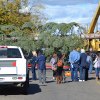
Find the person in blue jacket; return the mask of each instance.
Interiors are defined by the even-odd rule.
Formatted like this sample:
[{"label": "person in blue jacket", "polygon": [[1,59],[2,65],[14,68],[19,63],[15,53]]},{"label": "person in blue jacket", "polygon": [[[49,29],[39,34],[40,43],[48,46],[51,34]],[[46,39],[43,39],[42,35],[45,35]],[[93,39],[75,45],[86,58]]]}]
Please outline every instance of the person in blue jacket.
[{"label": "person in blue jacket", "polygon": [[69,60],[71,68],[71,77],[72,81],[78,81],[78,70],[80,57],[80,53],[75,49],[77,48],[73,49],[74,50],[70,52],[69,56]]},{"label": "person in blue jacket", "polygon": [[36,74],[36,69],[35,71],[36,65],[37,55],[36,51],[32,51],[32,55],[33,54],[31,62],[32,66],[31,71],[32,69],[32,79],[35,80],[37,79]]},{"label": "person in blue jacket", "polygon": [[39,83],[42,84],[40,83],[45,84],[46,84],[46,58],[44,54],[43,54],[41,50],[38,52],[37,60],[38,72]]}]

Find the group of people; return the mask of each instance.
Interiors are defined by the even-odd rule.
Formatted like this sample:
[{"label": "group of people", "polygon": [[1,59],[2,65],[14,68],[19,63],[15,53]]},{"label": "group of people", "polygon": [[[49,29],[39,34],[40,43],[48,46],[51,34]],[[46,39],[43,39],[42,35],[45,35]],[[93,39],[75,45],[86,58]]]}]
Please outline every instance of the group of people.
[{"label": "group of people", "polygon": [[[70,63],[71,76],[71,80],[73,81],[77,81],[81,82],[89,80],[88,79],[88,75],[92,73],[93,66],[94,66],[96,75],[96,80],[99,80],[100,63],[100,55],[99,53],[95,54],[95,56],[93,59],[92,54],[93,53],[87,52],[86,53],[84,49],[81,49],[79,52],[77,49],[73,49],[69,54],[68,56],[69,56],[68,62]],[[31,52],[33,53],[32,61],[31,59],[32,67],[32,76],[33,80],[36,80],[37,79],[35,69],[37,65],[38,71],[38,75],[39,83],[45,84],[46,82],[46,58],[44,54],[43,54],[41,50],[37,52],[35,51]],[[50,62],[52,67],[53,75],[53,80],[56,80],[57,84],[58,84],[62,83],[63,79],[64,70],[63,69],[65,55],[59,54],[58,54],[55,52],[54,52],[51,58]]]},{"label": "group of people", "polygon": [[[31,66],[32,74],[32,79],[35,80],[37,79],[36,72],[35,73],[36,66],[38,70],[38,74],[39,84],[46,84],[46,58],[44,54],[43,54],[41,50],[37,52],[35,51],[32,52],[33,55],[31,60],[32,68]],[[52,65],[53,74],[53,78],[56,79],[57,79],[57,84],[60,84],[61,83],[63,78],[62,78],[63,64],[64,66],[63,59],[64,55],[61,54],[61,52],[58,56],[57,53],[54,53],[52,57],[50,63],[52,64],[51,67]]]},{"label": "group of people", "polygon": [[32,74],[32,78],[33,80],[37,80],[36,71],[35,70],[37,66],[38,70],[38,75],[39,83],[42,84],[46,84],[46,58],[44,54],[43,55],[42,50],[38,50],[40,51],[35,52],[37,51],[33,51],[32,53],[33,55],[31,60],[32,68],[31,66]]},{"label": "group of people", "polygon": [[63,74],[62,76],[63,72],[64,58],[65,55],[60,54],[62,53],[56,54],[58,53],[53,53],[53,55],[50,61],[52,67],[53,75],[53,80],[56,80],[57,81],[57,85],[58,84],[62,83],[63,79]]},{"label": "group of people", "polygon": [[[88,79],[88,74],[92,73],[93,66],[94,66],[96,75],[96,80],[99,80],[99,76],[100,66],[100,54],[99,53],[95,54],[95,57],[94,58],[92,57],[93,53],[89,52],[86,53],[84,49],[80,49],[82,50],[80,52],[75,49],[72,49],[74,50],[70,52],[69,56],[69,60],[71,68],[71,77],[72,81],[78,81],[82,82],[83,81],[87,81]],[[78,70],[79,72],[79,77],[78,74]]]}]

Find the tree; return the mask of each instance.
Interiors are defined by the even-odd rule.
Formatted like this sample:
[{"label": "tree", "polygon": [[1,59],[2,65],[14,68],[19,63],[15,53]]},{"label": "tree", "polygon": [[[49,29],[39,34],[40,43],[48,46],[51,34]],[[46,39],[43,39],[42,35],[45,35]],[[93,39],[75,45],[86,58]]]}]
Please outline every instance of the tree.
[{"label": "tree", "polygon": [[47,31],[53,33],[55,33],[57,29],[58,25],[57,23],[51,22],[49,23],[45,23],[47,24],[43,25],[42,31]]},{"label": "tree", "polygon": [[85,29],[77,23],[73,22],[69,23],[62,23],[58,24],[58,23],[51,22],[49,23],[45,23],[47,24],[43,25],[42,32],[45,31],[51,32],[51,34],[62,36],[67,36],[67,35],[75,33],[74,30],[77,26],[78,27],[78,31],[82,31]]},{"label": "tree", "polygon": [[29,12],[25,14],[24,12],[24,14],[19,12],[22,7],[21,8],[21,3],[24,3],[25,1],[26,0],[21,1],[23,0],[9,0],[5,1],[1,1],[0,4],[0,17],[1,15],[0,19],[0,23],[3,24],[12,24],[16,26],[20,26],[24,24],[24,22],[26,22],[30,21],[31,17],[30,13]]},{"label": "tree", "polygon": [[[22,8],[27,8],[27,4],[28,4],[27,0],[2,0],[4,1],[0,1],[0,33],[1,39],[0,44],[5,45],[16,45],[20,46],[29,52],[32,50],[39,49],[41,48],[42,50],[44,47],[45,53],[46,55],[50,55],[55,49],[61,51],[61,52],[65,52],[72,49],[73,46],[75,46],[79,47],[83,43],[81,38],[79,36],[75,35],[70,35],[68,34],[70,30],[73,34],[73,26],[78,26],[78,24],[73,22],[74,23],[67,23],[69,24],[63,23],[60,24],[52,22],[48,23],[45,24],[46,19],[44,16],[44,15],[41,10],[44,9],[44,6],[38,3],[33,5],[32,7],[25,12]],[[34,36],[38,36],[38,38],[39,39],[35,40]]]},{"label": "tree", "polygon": [[62,23],[58,25],[59,35],[64,36],[66,36],[69,31],[70,31],[72,26],[69,26],[71,25],[64,23]]},{"label": "tree", "polygon": [[[23,11],[23,7],[24,8],[26,9],[28,5],[28,0],[0,0],[0,29],[1,37],[2,41],[0,41],[0,44],[5,45],[16,45],[20,46],[28,51],[33,50],[31,49],[36,49],[35,46],[35,39],[34,41],[35,34],[39,34],[39,28],[41,27],[43,19],[43,15],[41,19],[40,17],[41,13],[42,14],[40,10],[42,9],[42,4],[41,6],[36,4],[32,6],[29,10],[30,11]],[[33,11],[35,12],[32,12]]]},{"label": "tree", "polygon": [[49,32],[44,32],[40,34],[39,37],[39,38],[36,43],[37,44],[37,48],[41,49],[44,48],[44,54],[45,52],[46,56],[51,55],[54,51],[58,52],[59,51],[63,53],[66,53],[73,49],[75,46],[75,48],[79,48],[83,47],[83,39],[78,36],[80,35],[71,34],[73,35],[66,36],[60,37],[62,36],[52,34]]}]

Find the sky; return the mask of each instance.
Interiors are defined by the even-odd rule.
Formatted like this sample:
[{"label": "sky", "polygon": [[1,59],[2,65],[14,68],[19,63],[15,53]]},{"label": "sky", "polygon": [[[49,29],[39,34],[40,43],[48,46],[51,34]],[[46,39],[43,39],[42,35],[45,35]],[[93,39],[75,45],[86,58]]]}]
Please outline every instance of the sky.
[{"label": "sky", "polygon": [[[47,18],[48,18],[48,22],[51,22],[64,23],[76,22],[79,23],[86,24],[90,23],[92,19],[98,5],[98,3],[100,0],[41,0],[42,3],[45,7],[44,12]],[[38,1],[40,0],[31,0],[29,1],[34,2]]]}]

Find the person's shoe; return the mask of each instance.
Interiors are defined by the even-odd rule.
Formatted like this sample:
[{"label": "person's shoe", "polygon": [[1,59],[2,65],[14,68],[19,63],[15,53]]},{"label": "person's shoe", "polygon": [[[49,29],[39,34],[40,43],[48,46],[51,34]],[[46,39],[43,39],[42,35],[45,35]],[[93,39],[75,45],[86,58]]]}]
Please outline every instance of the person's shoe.
[{"label": "person's shoe", "polygon": [[82,82],[82,80],[79,80],[79,82]]},{"label": "person's shoe", "polygon": [[81,80],[84,82],[86,80]]}]

